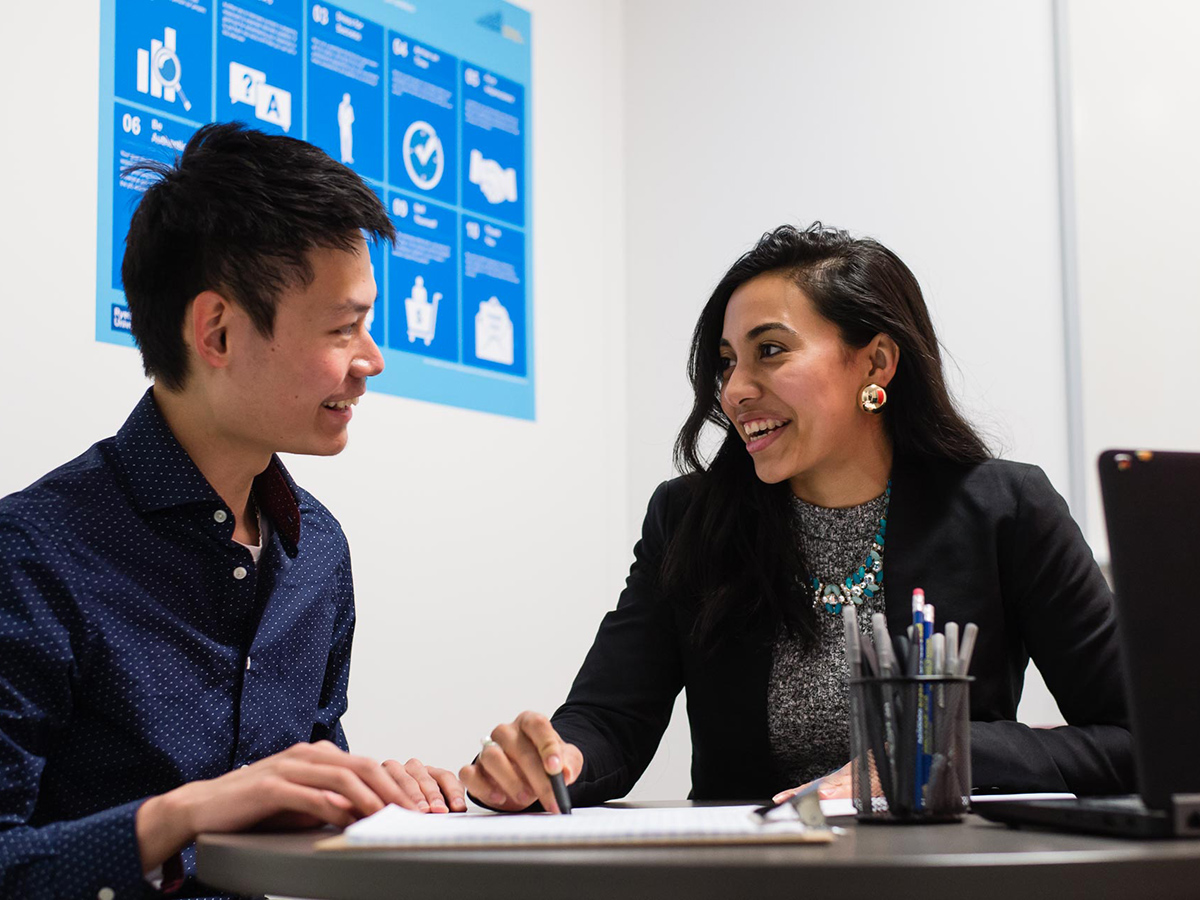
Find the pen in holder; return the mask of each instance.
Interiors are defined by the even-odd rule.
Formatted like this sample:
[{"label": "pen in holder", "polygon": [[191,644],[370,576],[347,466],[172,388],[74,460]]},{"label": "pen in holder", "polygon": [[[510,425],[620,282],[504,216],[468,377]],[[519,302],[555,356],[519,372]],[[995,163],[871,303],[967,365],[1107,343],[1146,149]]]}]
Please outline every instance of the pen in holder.
[{"label": "pen in holder", "polygon": [[969,711],[969,677],[933,676],[852,679],[850,683],[850,711],[853,799],[858,819],[863,822],[922,823],[958,821],[968,809],[971,781]]},{"label": "pen in holder", "polygon": [[913,594],[913,625],[893,640],[882,612],[872,615],[873,643],[860,634],[854,605],[843,607],[847,661],[851,675],[849,683],[852,793],[858,819],[863,822],[925,822],[958,821],[968,809],[971,787],[969,678],[967,674],[978,633],[977,625],[966,624],[960,644],[958,623],[948,623],[944,633],[934,633],[935,610],[919,588]]}]

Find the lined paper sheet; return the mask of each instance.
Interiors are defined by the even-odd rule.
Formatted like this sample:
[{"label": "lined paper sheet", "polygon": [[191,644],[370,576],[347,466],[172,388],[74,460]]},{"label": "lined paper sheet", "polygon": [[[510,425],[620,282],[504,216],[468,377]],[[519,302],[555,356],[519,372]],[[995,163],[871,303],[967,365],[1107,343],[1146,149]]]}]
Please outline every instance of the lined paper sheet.
[{"label": "lined paper sheet", "polygon": [[421,814],[392,805],[348,827],[342,835],[317,844],[318,849],[527,847],[536,846],[708,844],[743,843],[824,843],[833,839],[829,829],[809,829],[796,819],[771,820],[764,823],[751,806],[623,809],[599,808],[576,809],[571,816],[544,814],[506,815],[480,811],[463,814]]}]

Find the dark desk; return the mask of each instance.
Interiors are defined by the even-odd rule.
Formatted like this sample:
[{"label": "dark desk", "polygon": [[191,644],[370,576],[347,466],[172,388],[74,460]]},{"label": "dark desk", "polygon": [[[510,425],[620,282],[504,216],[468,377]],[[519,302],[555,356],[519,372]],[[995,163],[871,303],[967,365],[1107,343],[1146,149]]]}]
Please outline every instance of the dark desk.
[{"label": "dark desk", "polygon": [[850,830],[831,845],[454,851],[313,851],[312,843],[335,832],[201,836],[198,842],[198,874],[210,885],[236,892],[340,900],[451,898],[458,900],[596,900],[672,898],[725,900],[818,897],[923,898],[1030,900],[1035,897],[1072,898],[1200,898],[1200,841],[1143,842],[1005,828],[972,816],[961,825],[905,826],[855,825],[852,819],[830,820]]}]

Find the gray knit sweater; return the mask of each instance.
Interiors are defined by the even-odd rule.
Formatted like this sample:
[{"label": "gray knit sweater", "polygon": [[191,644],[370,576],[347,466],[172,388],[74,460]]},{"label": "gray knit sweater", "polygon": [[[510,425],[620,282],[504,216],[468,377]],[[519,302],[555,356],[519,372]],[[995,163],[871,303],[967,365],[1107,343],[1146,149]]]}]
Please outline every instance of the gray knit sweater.
[{"label": "gray knit sweater", "polygon": [[[818,640],[806,647],[796,638],[781,635],[775,642],[768,692],[768,727],[774,763],[793,785],[800,785],[842,767],[850,760],[848,678],[842,617],[826,611],[823,604],[817,604]],[[823,582],[842,581],[865,561],[887,501],[884,494],[864,504],[844,509],[828,509],[795,499],[796,522],[803,555],[808,568]],[[869,633],[872,613],[884,611],[884,590],[858,607],[858,625],[864,634]]]}]

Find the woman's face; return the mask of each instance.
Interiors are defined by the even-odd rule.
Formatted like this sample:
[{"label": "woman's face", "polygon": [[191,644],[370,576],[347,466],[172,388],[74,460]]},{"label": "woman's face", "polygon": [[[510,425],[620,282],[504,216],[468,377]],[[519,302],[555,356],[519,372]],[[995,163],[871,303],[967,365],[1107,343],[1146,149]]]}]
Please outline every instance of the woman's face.
[{"label": "woman's face", "polygon": [[882,423],[860,410],[859,394],[879,362],[875,341],[860,350],[847,346],[834,323],[822,317],[802,290],[785,274],[767,273],[747,281],[733,292],[725,313],[720,349],[721,405],[751,454],[758,478],[769,484],[789,480],[798,496],[825,495],[820,482],[838,478],[864,452],[879,452]]}]

